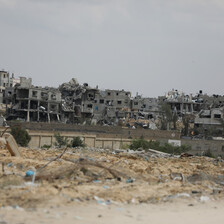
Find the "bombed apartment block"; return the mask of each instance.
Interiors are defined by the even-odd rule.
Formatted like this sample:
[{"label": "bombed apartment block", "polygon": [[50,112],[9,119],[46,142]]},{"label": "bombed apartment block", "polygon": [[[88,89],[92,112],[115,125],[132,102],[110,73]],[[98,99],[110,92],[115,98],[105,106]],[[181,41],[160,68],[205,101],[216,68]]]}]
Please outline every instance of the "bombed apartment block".
[{"label": "bombed apartment block", "polygon": [[196,127],[200,127],[207,128],[213,126],[213,128],[219,128],[223,129],[223,125],[224,113],[223,115],[224,108],[213,108],[209,110],[201,110],[197,115],[194,122]]},{"label": "bombed apartment block", "polygon": [[96,102],[95,98],[99,91],[97,88],[91,88],[86,82],[82,85],[79,84],[77,80],[73,78],[72,80],[59,86],[59,89],[61,93],[62,99],[61,108],[62,122],[67,123],[78,123],[80,120],[93,117],[94,110],[94,106]]},{"label": "bombed apartment block", "polygon": [[[15,78],[14,79],[14,74],[13,74],[10,76],[9,72],[4,71],[0,71],[0,103],[6,103],[6,104],[10,103],[10,98],[11,100],[10,94],[12,94],[13,90],[13,88],[16,84],[20,82],[20,80]],[[7,91],[5,90],[10,89]]]},{"label": "bombed apartment block", "polygon": [[82,99],[82,95],[85,91],[83,87],[84,86],[79,85],[79,84],[76,79],[72,78],[68,83],[63,83],[63,84],[59,86],[59,90],[61,93],[62,102],[61,103],[61,121],[64,123],[73,123],[77,121],[79,117],[80,119],[81,117],[81,111]]},{"label": "bombed apartment block", "polygon": [[32,79],[30,78],[20,77],[20,84],[15,86],[13,95],[12,96],[12,107],[8,110],[7,115],[7,120],[14,119],[23,120],[28,122],[31,121],[51,122],[52,121],[60,121],[60,114],[61,94],[58,89],[46,87],[44,88],[32,85]]},{"label": "bombed apartment block", "polygon": [[159,112],[159,108],[158,99],[156,98],[145,98],[137,94],[136,97],[133,98],[131,102],[131,106],[132,116],[134,119],[150,119],[155,118],[158,116]]},{"label": "bombed apartment block", "polygon": [[168,92],[165,96],[166,97],[159,97],[159,100],[160,104],[166,103],[171,106],[170,107],[173,113],[175,113],[179,116],[181,117],[186,114],[193,114],[197,113],[201,110],[202,106],[202,102],[195,100],[194,99],[192,95],[192,94],[187,95],[180,91],[176,90],[172,89],[174,90]]},{"label": "bombed apartment block", "polygon": [[130,111],[131,99],[131,94],[129,91],[119,90],[111,90],[107,89],[103,91],[99,91],[96,95],[94,107],[94,119],[96,119],[99,123],[104,124],[114,124],[118,123],[118,119],[125,118],[129,115]]},{"label": "bombed apartment block", "polygon": [[6,90],[7,95],[6,100],[12,102],[12,106],[7,112],[7,120],[16,119],[25,121],[50,122],[77,123],[84,123],[87,121],[97,124],[104,124],[115,125],[119,123],[119,121],[126,121],[131,117],[135,119],[143,118],[146,119],[151,119],[158,110],[158,103],[156,99],[152,98],[143,98],[139,97],[131,98],[131,94],[129,91],[119,90],[112,90],[108,89],[104,90],[99,90],[98,87],[94,88],[90,87],[87,83],[79,84],[77,80],[73,78],[73,79],[66,83],[61,84],[58,89],[46,87],[44,88],[32,85],[32,79],[23,77],[20,77],[20,84],[18,84],[13,88],[8,87]]}]

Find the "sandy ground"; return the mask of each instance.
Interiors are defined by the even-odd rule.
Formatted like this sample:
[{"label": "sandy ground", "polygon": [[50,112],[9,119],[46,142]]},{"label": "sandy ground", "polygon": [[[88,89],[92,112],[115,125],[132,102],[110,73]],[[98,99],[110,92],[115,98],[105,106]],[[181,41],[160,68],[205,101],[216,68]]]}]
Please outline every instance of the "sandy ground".
[{"label": "sandy ground", "polygon": [[[0,224],[65,223],[125,223],[183,223],[224,223],[224,215],[223,211],[224,205],[224,160],[202,157],[173,157],[165,158],[143,153],[118,153],[107,151],[100,152],[98,151],[71,149],[54,161],[53,160],[61,154],[63,150],[48,150],[20,148],[21,157],[11,157],[6,149],[0,149]],[[31,183],[33,177],[25,177],[26,170],[34,170],[36,174],[35,182]]]},{"label": "sandy ground", "polygon": [[37,224],[41,223],[46,224],[52,223],[57,224],[71,223],[84,224],[101,224],[124,223],[130,224],[134,223],[173,224],[190,224],[188,223],[197,224],[224,224],[224,215],[223,211],[224,207],[224,201],[200,203],[194,202],[178,201],[174,203],[156,204],[124,205],[113,205],[105,206],[94,203],[82,204],[77,204],[64,207],[39,208],[34,210],[15,209],[8,207],[0,209],[0,224]]}]

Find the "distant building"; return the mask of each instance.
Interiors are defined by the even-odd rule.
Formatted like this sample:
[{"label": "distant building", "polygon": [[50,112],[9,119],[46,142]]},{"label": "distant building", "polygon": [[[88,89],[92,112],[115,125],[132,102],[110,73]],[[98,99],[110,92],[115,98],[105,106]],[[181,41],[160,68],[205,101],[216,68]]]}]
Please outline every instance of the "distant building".
[{"label": "distant building", "polygon": [[6,103],[5,98],[6,97],[5,92],[7,88],[12,89],[16,84],[20,82],[20,80],[15,78],[14,79],[14,74],[12,74],[11,78],[9,72],[5,71],[0,71],[0,103]]}]

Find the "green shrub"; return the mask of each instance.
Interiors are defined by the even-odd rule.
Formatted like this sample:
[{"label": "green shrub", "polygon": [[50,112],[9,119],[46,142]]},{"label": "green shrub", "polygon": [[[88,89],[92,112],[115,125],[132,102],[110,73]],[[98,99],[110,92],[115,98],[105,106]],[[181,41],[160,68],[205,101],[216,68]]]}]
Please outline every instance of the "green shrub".
[{"label": "green shrub", "polygon": [[165,143],[164,145],[158,146],[160,147],[156,150],[171,154],[179,155],[180,154],[191,150],[191,146],[186,145],[176,146],[170,145],[172,144]]},{"label": "green shrub", "polygon": [[140,139],[136,139],[132,140],[132,142],[130,146],[130,149],[135,150],[140,149],[138,148],[142,148],[146,150],[147,149],[149,149],[149,142],[142,137]]},{"label": "green shrub", "polygon": [[215,158],[215,157],[210,149],[206,150],[203,154],[203,156],[212,157],[210,158]]},{"label": "green shrub", "polygon": [[70,143],[71,147],[85,147],[85,144],[84,144],[82,139],[79,137],[73,137],[72,141],[71,139],[71,145]]},{"label": "green shrub", "polygon": [[55,141],[55,146],[59,147],[60,148],[64,146],[67,147],[69,145],[68,138],[60,135],[60,133],[55,133],[54,135],[56,142]]},{"label": "green shrub", "polygon": [[20,126],[13,126],[15,127],[11,127],[11,132],[10,132],[15,139],[18,145],[22,146],[23,147],[27,147],[29,142],[30,142],[31,138],[31,137],[25,129]]},{"label": "green shrub", "polygon": [[130,145],[128,144],[121,143],[121,147],[119,148],[124,149],[129,149],[130,147]]},{"label": "green shrub", "polygon": [[46,149],[52,148],[51,147],[51,145],[43,144],[45,145],[41,146],[41,148]]},{"label": "green shrub", "polygon": [[158,141],[154,141],[150,140],[149,143],[149,148],[152,149],[156,149],[154,150],[159,149],[160,145],[160,142]]},{"label": "green shrub", "polygon": [[177,155],[191,150],[191,146],[184,145],[178,146],[174,146],[170,144],[166,143],[162,145],[159,141],[151,141],[153,140],[148,141],[143,138],[139,138],[141,139],[137,139],[133,140],[130,146],[130,149],[135,150],[136,150],[139,148],[143,148],[144,150],[151,149],[157,150],[163,152],[171,154],[177,154]]}]

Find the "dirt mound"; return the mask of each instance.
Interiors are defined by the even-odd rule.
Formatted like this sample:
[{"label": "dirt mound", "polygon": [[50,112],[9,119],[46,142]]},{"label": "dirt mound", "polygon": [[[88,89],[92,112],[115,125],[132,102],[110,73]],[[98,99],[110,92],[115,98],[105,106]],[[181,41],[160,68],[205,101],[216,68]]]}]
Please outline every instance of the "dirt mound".
[{"label": "dirt mound", "polygon": [[[17,205],[25,207],[34,207],[53,203],[56,204],[66,204],[75,201],[79,202],[81,201],[96,200],[100,203],[107,203],[120,202],[124,203],[159,202],[178,197],[195,197],[199,200],[201,195],[207,195],[214,198],[219,198],[223,196],[224,174],[224,162],[205,157],[186,157],[152,158],[148,156],[128,153],[100,152],[96,152],[85,150],[67,150],[65,153],[61,150],[33,150],[26,148],[20,148],[21,157],[12,157],[7,150],[0,149],[0,162],[2,166],[0,173],[0,191],[1,197],[0,206],[12,205]],[[33,176],[26,175],[28,170],[34,172],[36,176],[34,184],[32,182]]]}]

